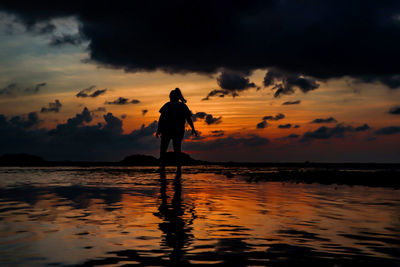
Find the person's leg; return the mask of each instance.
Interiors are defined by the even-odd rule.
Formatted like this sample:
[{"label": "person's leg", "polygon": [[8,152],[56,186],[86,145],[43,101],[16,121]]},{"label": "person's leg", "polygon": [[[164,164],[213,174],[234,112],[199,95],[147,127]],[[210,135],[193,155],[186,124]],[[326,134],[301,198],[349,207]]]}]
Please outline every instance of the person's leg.
[{"label": "person's leg", "polygon": [[179,167],[182,163],[181,162],[181,148],[182,138],[175,138],[177,137],[173,138],[173,146],[174,150],[175,158],[177,160],[177,164]]},{"label": "person's leg", "polygon": [[170,141],[171,138],[166,136],[161,136],[160,153],[160,161],[161,165],[163,165],[163,161],[165,157]]},{"label": "person's leg", "polygon": [[182,138],[173,138],[173,146],[175,154],[176,154],[180,155],[181,153],[181,148]]}]

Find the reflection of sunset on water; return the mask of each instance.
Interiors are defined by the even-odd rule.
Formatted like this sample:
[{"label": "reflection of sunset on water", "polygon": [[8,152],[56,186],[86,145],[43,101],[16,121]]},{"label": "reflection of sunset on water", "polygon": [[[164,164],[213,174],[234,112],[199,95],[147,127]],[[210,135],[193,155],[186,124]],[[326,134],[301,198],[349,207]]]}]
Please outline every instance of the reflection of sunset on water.
[{"label": "reflection of sunset on water", "polygon": [[[398,227],[398,190],[360,186],[304,184],[273,182],[250,183],[238,178],[231,178],[211,173],[196,173],[191,169],[183,168],[181,178],[172,167],[164,176],[151,172],[152,168],[142,169],[99,169],[89,172],[84,169],[51,169],[35,171],[29,179],[15,168],[12,175],[2,172],[3,183],[10,186],[1,188],[2,204],[1,216],[3,227],[0,238],[2,246],[9,246],[3,259],[10,262],[26,257],[37,257],[37,263],[63,262],[69,264],[107,259],[116,253],[118,262],[148,261],[150,256],[155,262],[162,265],[167,262],[206,263],[220,263],[223,255],[233,255],[240,252],[250,262],[265,262],[268,252],[279,248],[278,244],[314,250],[319,253],[328,253],[324,256],[341,258],[343,252],[358,258],[363,253],[375,259],[395,257],[378,248],[383,244],[395,242],[395,231]],[[48,178],[37,181],[36,186],[26,187],[17,184],[44,175]],[[42,187],[45,181],[52,181],[52,187]],[[42,260],[39,255],[47,255]],[[252,255],[258,251],[259,255]]]}]

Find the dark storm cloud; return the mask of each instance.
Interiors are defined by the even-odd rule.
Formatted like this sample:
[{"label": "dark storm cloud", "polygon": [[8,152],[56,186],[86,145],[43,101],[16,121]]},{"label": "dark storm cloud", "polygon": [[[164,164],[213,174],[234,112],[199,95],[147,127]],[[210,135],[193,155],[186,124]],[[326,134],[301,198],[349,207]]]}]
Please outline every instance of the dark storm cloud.
[{"label": "dark storm cloud", "polygon": [[52,23],[41,23],[34,25],[35,26],[30,29],[31,31],[32,32],[36,34],[43,35],[44,35],[53,33],[56,29],[56,26]]},{"label": "dark storm cloud", "polygon": [[83,89],[76,94],[76,97],[83,97],[81,98],[91,97],[93,98],[103,94],[105,94],[108,89],[101,89],[95,90],[93,89],[97,86],[93,85],[87,88]]},{"label": "dark storm cloud", "polygon": [[91,113],[90,112],[87,107],[85,107],[82,112],[75,115],[75,117],[69,118],[66,123],[62,124],[58,124],[55,129],[49,131],[49,135],[54,135],[66,133],[73,131],[79,126],[83,125],[85,122],[87,123],[91,122],[93,118]]},{"label": "dark storm cloud", "polygon": [[396,134],[400,133],[400,126],[389,126],[387,127],[381,128],[376,131],[375,132],[376,135],[389,135]]},{"label": "dark storm cloud", "polygon": [[148,112],[148,110],[147,109],[143,109],[142,111],[142,115],[145,116]]},{"label": "dark storm cloud", "polygon": [[302,102],[299,100],[295,100],[297,101],[287,101],[281,104],[284,105],[294,105],[299,104]]},{"label": "dark storm cloud", "polygon": [[209,125],[213,124],[217,124],[221,123],[222,119],[222,117],[215,117],[211,114],[208,114],[204,112],[198,112],[192,115],[192,120],[195,121],[199,119],[204,119],[205,122]]},{"label": "dark storm cloud", "polygon": [[113,101],[108,101],[104,103],[107,104],[122,105],[129,104],[136,104],[140,103],[140,101],[136,99],[129,100],[128,98],[120,97],[119,98]]},{"label": "dark storm cloud", "polygon": [[233,97],[238,96],[240,92],[244,91],[250,88],[254,88],[258,87],[241,73],[223,71],[217,78],[217,82],[221,89],[216,89],[211,91],[203,100],[209,100],[210,97],[217,95],[221,97],[228,95],[232,95]]},{"label": "dark storm cloud", "polygon": [[394,107],[390,109],[388,113],[391,114],[396,115],[400,115],[400,106],[396,106],[398,107]]},{"label": "dark storm cloud", "polygon": [[328,139],[336,137],[337,138],[344,138],[347,133],[352,133],[366,131],[370,129],[370,127],[366,124],[354,128],[354,127],[349,125],[347,126],[342,123],[340,123],[333,127],[327,127],[323,126],[319,128],[314,131],[310,131],[303,134],[302,138],[300,140],[301,142],[310,141],[317,139]]},{"label": "dark storm cloud", "polygon": [[59,100],[55,100],[55,102],[54,103],[50,103],[49,102],[48,107],[42,107],[40,112],[43,113],[56,112],[57,114],[62,106],[61,102]]},{"label": "dark storm cloud", "polygon": [[276,114],[278,115],[272,116],[265,116],[261,119],[268,121],[275,121],[280,120],[286,117],[285,116],[285,115],[281,113]]},{"label": "dark storm cloud", "polygon": [[79,45],[83,43],[84,39],[81,34],[72,34],[74,35],[68,34],[64,34],[60,36],[52,36],[50,43],[50,45],[54,46],[73,45]]},{"label": "dark storm cloud", "polygon": [[385,85],[390,89],[394,90],[395,89],[399,89],[400,87],[400,75],[398,74],[394,75],[380,75],[382,76],[376,75],[369,75],[363,76],[357,79],[356,82],[357,83],[361,82],[370,83],[380,83]]},{"label": "dark storm cloud", "polygon": [[319,118],[315,119],[312,121],[310,122],[313,123],[334,123],[338,121],[332,117],[328,117],[330,118]]},{"label": "dark storm cloud", "polygon": [[[294,73],[300,73],[318,78],[327,78],[347,76],[367,78],[385,83],[394,89],[399,85],[392,79],[388,82],[384,79],[398,74],[399,50],[400,43],[399,24],[400,2],[396,0],[381,1],[371,0],[360,2],[355,0],[341,1],[333,0],[289,1],[230,1],[226,0],[216,1],[207,0],[186,2],[178,1],[115,1],[111,2],[85,1],[55,1],[2,0],[0,4],[0,9],[16,15],[30,29],[38,23],[45,23],[54,18],[72,16],[76,17],[80,22],[79,34],[88,39],[88,50],[91,61],[102,65],[134,72],[162,70],[171,73],[197,72],[202,73],[215,73],[221,68],[244,71],[273,67]],[[280,87],[282,93],[288,88]]]},{"label": "dark storm cloud", "polygon": [[82,112],[69,119],[64,123],[59,124],[52,130],[38,129],[37,126],[40,121],[36,113],[30,113],[26,118],[22,116],[17,116],[7,119],[4,115],[0,114],[0,154],[7,153],[28,153],[41,155],[48,159],[71,160],[121,160],[124,156],[141,151],[152,151],[158,147],[158,141],[153,135],[157,127],[157,122],[153,122],[148,125],[144,125],[128,134],[124,134],[122,130],[123,123],[120,119],[109,113],[103,116],[104,122],[93,125],[89,125],[93,119],[92,113],[85,107]]},{"label": "dark storm cloud", "polygon": [[239,92],[245,90],[249,88],[255,88],[256,86],[254,83],[250,82],[248,78],[243,77],[242,75],[238,73],[222,72],[218,78],[217,76],[217,81],[219,86],[223,89],[231,91],[237,91]]},{"label": "dark storm cloud", "polygon": [[19,87],[16,83],[12,83],[3,88],[0,89],[0,97],[6,97],[23,95],[27,95],[39,93],[41,88],[47,85],[48,84],[43,82],[35,85],[31,87],[27,87],[25,88]]},{"label": "dark storm cloud", "polygon": [[290,124],[285,124],[281,125],[278,125],[278,128],[282,129],[286,129],[291,128],[292,125]]},{"label": "dark storm cloud", "polygon": [[[294,93],[297,88],[301,90],[304,93],[317,89],[320,85],[318,84],[316,80],[310,77],[305,77],[300,74],[296,74],[288,73],[276,70],[270,70],[265,75],[263,83],[265,87],[273,86],[271,90],[275,90],[274,97],[279,97],[282,95],[289,95]],[[300,100],[298,103],[294,103],[296,104],[300,103]],[[290,103],[289,101],[285,103]]]},{"label": "dark storm cloud", "polygon": [[9,127],[18,129],[23,130],[21,129],[26,129],[34,127],[36,127],[40,122],[38,115],[36,112],[31,112],[26,116],[14,116],[9,119],[7,119],[4,115],[0,114],[0,127],[8,128]]}]

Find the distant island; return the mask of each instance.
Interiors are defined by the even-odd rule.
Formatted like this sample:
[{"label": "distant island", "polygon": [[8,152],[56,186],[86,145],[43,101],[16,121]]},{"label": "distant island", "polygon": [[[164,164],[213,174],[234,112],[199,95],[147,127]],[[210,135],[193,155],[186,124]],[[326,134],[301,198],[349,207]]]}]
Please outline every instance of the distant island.
[{"label": "distant island", "polygon": [[[29,154],[23,153],[17,154],[5,154],[0,157],[0,166],[17,166],[21,167],[28,166],[36,167],[47,166],[159,166],[159,159],[149,155],[144,155],[138,154],[125,157],[123,160],[115,162],[84,161],[48,161],[41,157],[36,155]],[[168,152],[166,156],[165,162],[167,166],[172,165],[177,165],[178,161],[182,166],[193,165],[207,165],[212,163],[206,161],[196,160],[191,157],[185,153],[181,153],[179,160],[173,152]]]},{"label": "distant island", "polygon": [[[35,155],[23,153],[17,154],[5,154],[0,157],[0,166],[54,166],[159,166],[159,159],[153,156],[138,154],[128,156],[120,161],[66,161],[52,161],[46,160],[42,157]],[[327,163],[311,162],[307,161],[303,162],[234,162],[230,161],[220,162],[214,162],[194,159],[189,155],[185,153],[181,153],[179,161],[182,166],[205,165],[218,165],[235,167],[282,167],[305,168],[352,169],[386,169],[400,169],[400,163]],[[166,165],[177,165],[177,160],[176,155],[172,152],[168,152],[165,161]]]},{"label": "distant island", "polygon": [[[224,175],[228,178],[239,177],[246,179],[250,182],[267,181],[281,181],[311,183],[338,184],[379,186],[400,188],[400,163],[326,163],[302,162],[277,163],[271,162],[262,163],[246,162],[212,162],[193,159],[190,155],[183,153],[180,155],[178,160],[176,154],[168,151],[165,161],[166,166],[177,166],[178,164],[182,166],[197,166],[204,165],[210,167],[200,172],[213,172]],[[0,157],[0,166],[7,167],[53,167],[62,166],[95,167],[148,166],[159,167],[159,159],[149,155],[131,155],[118,162],[64,161],[47,161],[39,156],[28,154],[5,154]],[[264,168],[271,168],[267,173]]]}]

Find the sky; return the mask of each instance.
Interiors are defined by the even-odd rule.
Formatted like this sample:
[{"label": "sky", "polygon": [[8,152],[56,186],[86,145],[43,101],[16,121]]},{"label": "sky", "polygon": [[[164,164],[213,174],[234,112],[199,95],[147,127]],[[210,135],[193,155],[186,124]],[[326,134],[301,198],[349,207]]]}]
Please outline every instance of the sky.
[{"label": "sky", "polygon": [[159,140],[155,136],[160,107],[168,101],[169,92],[177,87],[181,89],[193,116],[200,137],[185,136],[183,151],[198,159],[220,161],[275,162],[400,162],[400,51],[400,4],[395,1],[306,1],[189,1],[157,1],[86,1],[82,3],[75,1],[1,1],[0,7],[0,153],[28,153],[41,156],[48,160],[69,160],[118,161],[131,154],[146,154],[158,156]]}]

